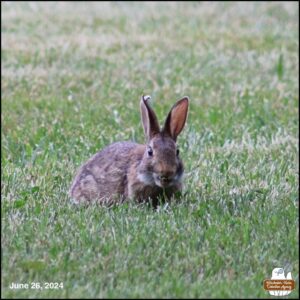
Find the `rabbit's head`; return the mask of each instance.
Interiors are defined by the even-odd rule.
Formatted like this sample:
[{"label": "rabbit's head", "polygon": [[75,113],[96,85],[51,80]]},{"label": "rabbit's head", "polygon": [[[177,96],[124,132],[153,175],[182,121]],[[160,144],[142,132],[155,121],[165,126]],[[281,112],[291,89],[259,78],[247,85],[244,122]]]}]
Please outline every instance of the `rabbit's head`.
[{"label": "rabbit's head", "polygon": [[144,131],[147,141],[146,147],[142,162],[140,166],[138,175],[140,180],[146,184],[155,185],[164,188],[175,185],[181,182],[184,169],[179,154],[179,150],[176,144],[177,137],[182,130],[185,124],[187,116],[189,102],[188,97],[185,97],[175,103],[168,115],[161,130],[156,115],[148,103],[150,97],[145,97],[143,96],[140,103],[141,115]]}]

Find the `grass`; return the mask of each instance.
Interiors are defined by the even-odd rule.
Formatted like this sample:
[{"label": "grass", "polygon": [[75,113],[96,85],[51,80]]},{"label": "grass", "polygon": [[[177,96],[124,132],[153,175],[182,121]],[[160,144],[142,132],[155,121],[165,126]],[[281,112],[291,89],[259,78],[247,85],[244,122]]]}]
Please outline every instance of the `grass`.
[{"label": "grass", "polygon": [[[1,171],[2,215],[2,298],[70,298],[171,297],[270,298],[262,286],[263,279],[270,278],[274,267],[284,267],[296,280],[296,289],[288,298],[299,298],[298,155],[298,98],[299,86],[298,3],[190,3],[16,3],[2,2],[2,132]],[[152,95],[154,109],[162,121],[175,101],[185,95],[190,96],[191,104],[187,126],[178,140],[186,170],[184,195],[180,201],[154,211],[148,207],[130,203],[110,208],[96,206],[76,207],[69,202],[67,192],[77,168],[93,154],[112,142],[122,140],[144,142],[139,113],[139,99],[143,93]],[[8,289],[11,282],[28,283],[63,282],[63,289]]]}]

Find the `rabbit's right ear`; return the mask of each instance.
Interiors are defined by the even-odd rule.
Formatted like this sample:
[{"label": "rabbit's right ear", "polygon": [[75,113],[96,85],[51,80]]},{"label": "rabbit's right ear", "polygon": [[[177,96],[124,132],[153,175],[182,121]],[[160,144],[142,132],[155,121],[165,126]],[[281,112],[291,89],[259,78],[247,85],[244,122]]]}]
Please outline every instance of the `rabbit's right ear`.
[{"label": "rabbit's right ear", "polygon": [[189,101],[189,97],[185,97],[175,103],[168,115],[162,132],[170,136],[176,141],[178,135],[179,135],[183,128],[185,124],[188,112]]},{"label": "rabbit's right ear", "polygon": [[148,141],[156,134],[160,132],[160,128],[159,125],[157,118],[154,112],[150,106],[149,103],[150,96],[142,96],[140,103],[141,117],[145,135]]}]

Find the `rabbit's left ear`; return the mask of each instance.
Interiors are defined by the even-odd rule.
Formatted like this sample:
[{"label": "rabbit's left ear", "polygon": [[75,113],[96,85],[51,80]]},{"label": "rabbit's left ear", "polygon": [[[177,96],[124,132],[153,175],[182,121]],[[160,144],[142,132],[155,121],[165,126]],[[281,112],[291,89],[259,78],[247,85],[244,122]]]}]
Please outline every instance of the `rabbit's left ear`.
[{"label": "rabbit's left ear", "polygon": [[148,102],[150,98],[150,96],[142,96],[140,103],[140,105],[141,117],[145,135],[148,142],[152,139],[154,135],[160,132],[160,129],[158,121],[156,115],[150,106]]},{"label": "rabbit's left ear", "polygon": [[179,135],[183,128],[185,124],[187,116],[189,103],[189,97],[185,97],[178,101],[177,101],[170,111],[166,119],[163,130],[163,133],[168,135],[170,136],[176,141],[178,135]]}]

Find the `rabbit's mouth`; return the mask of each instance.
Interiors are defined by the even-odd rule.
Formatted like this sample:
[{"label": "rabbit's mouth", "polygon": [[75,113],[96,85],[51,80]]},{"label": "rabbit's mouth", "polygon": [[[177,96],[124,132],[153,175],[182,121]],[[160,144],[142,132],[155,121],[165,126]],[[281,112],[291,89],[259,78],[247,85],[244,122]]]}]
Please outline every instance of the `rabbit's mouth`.
[{"label": "rabbit's mouth", "polygon": [[155,185],[162,188],[166,188],[176,184],[179,179],[182,177],[178,175],[170,176],[169,177],[160,175],[156,173],[148,172],[150,173],[138,173],[138,178],[141,183],[148,185],[153,186]]},{"label": "rabbit's mouth", "polygon": [[165,188],[170,186],[174,184],[174,179],[173,175],[172,177],[159,176],[161,175],[154,174],[154,180],[156,185],[160,187]]}]

